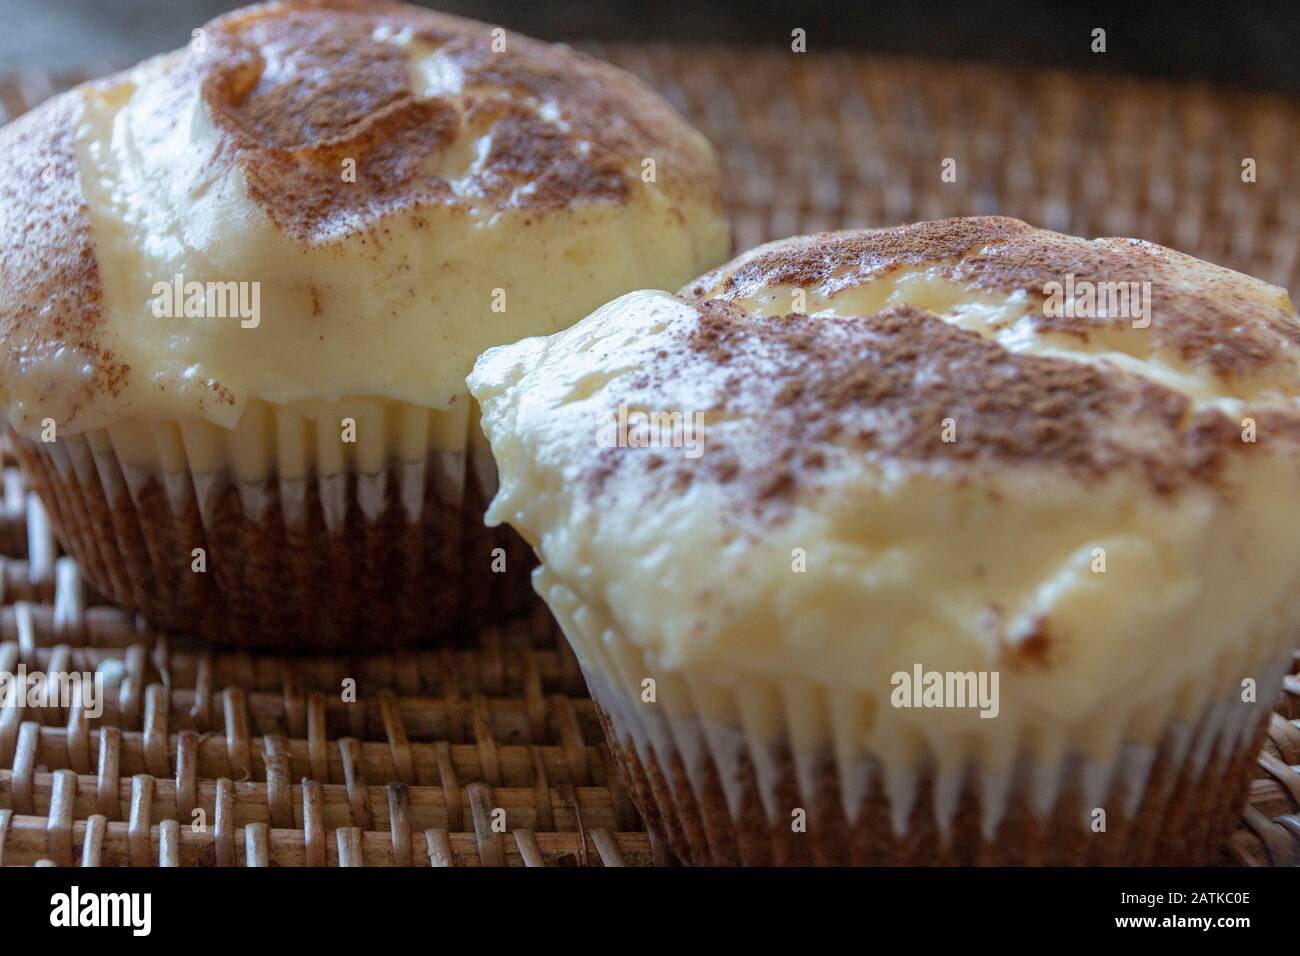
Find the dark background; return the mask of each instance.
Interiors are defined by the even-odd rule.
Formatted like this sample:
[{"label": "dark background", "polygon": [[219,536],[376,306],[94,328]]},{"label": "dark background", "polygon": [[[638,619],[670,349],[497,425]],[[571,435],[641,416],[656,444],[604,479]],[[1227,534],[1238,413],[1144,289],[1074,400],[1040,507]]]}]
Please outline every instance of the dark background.
[{"label": "dark background", "polygon": [[[997,4],[941,2],[799,2],[768,0],[731,3],[709,0],[445,0],[427,4],[548,39],[569,41],[655,40],[697,44],[736,43],[788,46],[793,27],[806,29],[810,54],[819,48],[844,47],[890,53],[1204,80],[1223,86],[1300,93],[1300,0],[1248,3],[1105,3],[1014,0]],[[0,0],[0,71],[37,67],[123,66],[187,42],[190,30],[223,11],[244,4],[227,0]],[[1107,29],[1107,53],[1090,52],[1092,28]]]}]

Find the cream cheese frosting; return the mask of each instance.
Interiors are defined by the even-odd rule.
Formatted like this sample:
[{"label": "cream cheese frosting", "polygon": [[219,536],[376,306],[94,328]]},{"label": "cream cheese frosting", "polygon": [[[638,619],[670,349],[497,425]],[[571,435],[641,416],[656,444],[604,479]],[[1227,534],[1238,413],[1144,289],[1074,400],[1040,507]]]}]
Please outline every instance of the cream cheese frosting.
[{"label": "cream cheese frosting", "polygon": [[[488,520],[513,524],[541,554],[536,580],[587,665],[637,700],[646,677],[681,685],[666,707],[777,735],[781,713],[817,714],[792,724],[811,748],[831,736],[854,752],[914,756],[921,735],[930,755],[981,752],[1007,767],[1027,738],[1050,750],[1049,736],[1095,755],[1111,754],[1121,738],[1155,742],[1171,715],[1189,719],[1252,679],[1265,689],[1300,627],[1300,365],[1300,323],[1284,290],[1146,243],[1069,238],[996,217],[807,237],[766,245],[688,286],[680,295],[644,290],[617,299],[565,332],[488,350],[469,377],[502,477]],[[891,675],[926,670],[1000,673],[999,719],[890,707]],[[599,437],[612,419],[637,412],[704,416],[697,457],[678,447],[611,447]],[[1079,296],[1088,282],[1148,282],[1148,316],[1088,315]],[[1069,276],[1079,308],[1055,315],[1051,284]],[[823,700],[814,708],[792,708],[791,687]]]},{"label": "cream cheese frosting", "polygon": [[[648,285],[676,284],[723,258],[729,243],[712,149],[667,104],[631,76],[573,51],[405,5],[341,0],[270,4],[238,11],[207,25],[191,47],[65,94],[0,131],[0,155],[13,173],[0,188],[0,228],[13,248],[0,267],[0,390],[11,424],[31,437],[51,418],[62,436],[134,422],[196,421],[232,430],[252,406],[371,399],[465,415],[464,376],[485,346],[560,329],[617,294]],[[258,314],[175,316],[176,302],[160,311],[160,282],[169,289],[232,283]]]}]

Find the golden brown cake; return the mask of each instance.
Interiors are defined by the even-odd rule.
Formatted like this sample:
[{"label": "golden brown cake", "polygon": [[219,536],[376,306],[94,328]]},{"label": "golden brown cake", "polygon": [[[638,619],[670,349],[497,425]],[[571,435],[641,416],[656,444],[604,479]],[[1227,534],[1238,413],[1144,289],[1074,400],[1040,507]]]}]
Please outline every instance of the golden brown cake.
[{"label": "golden brown cake", "polygon": [[1252,762],[1300,625],[1300,323],[1284,290],[1146,242],[1066,237],[1005,218],[977,218],[795,238],[758,248],[673,294],[645,290],[616,299],[566,331],[488,350],[469,377],[503,479],[488,517],[515,525],[542,558],[534,579],[577,653],[638,808],[679,857],[693,863],[1189,864],[1210,862],[1238,816]]},{"label": "golden brown cake", "polygon": [[190,47],[64,94],[0,130],[0,236],[0,396],[24,469],[50,512],[61,539],[100,592],[163,627],[197,632],[214,641],[309,648],[407,643],[445,633],[455,619],[508,612],[526,592],[527,551],[515,537],[485,532],[480,519],[496,480],[463,379],[485,347],[561,329],[615,295],[648,285],[675,285],[724,258],[729,247],[713,150],[666,103],[630,75],[566,48],[397,3],[294,1],[239,9],[198,30]]}]

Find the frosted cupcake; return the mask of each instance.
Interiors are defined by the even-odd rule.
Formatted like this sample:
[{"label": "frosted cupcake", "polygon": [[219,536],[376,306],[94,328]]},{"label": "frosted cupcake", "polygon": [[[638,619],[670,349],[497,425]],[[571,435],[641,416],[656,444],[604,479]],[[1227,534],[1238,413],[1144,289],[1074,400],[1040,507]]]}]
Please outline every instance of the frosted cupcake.
[{"label": "frosted cupcake", "polygon": [[0,394],[24,469],[52,516],[62,541],[100,592],[163,627],[197,632],[214,641],[311,647],[407,643],[445,633],[455,620],[509,611],[526,595],[527,549],[513,536],[487,535],[480,519],[496,480],[463,379],[484,347],[563,328],[613,296],[646,285],[677,284],[727,255],[716,160],[708,144],[648,88],[621,71],[564,48],[396,3],[288,2],[239,10],[197,31],[191,47],[58,97],[0,131],[0,236]]},{"label": "frosted cupcake", "polygon": [[646,290],[618,298],[565,332],[488,350],[469,377],[503,478],[488,517],[515,525],[541,555],[535,581],[579,656],[614,752],[648,825],[691,863],[1016,864],[1207,863],[1236,820],[1257,745],[1300,627],[1300,323],[1284,290],[1142,241],[1076,239],[996,218],[942,221],[886,230],[815,235],[762,246],[673,295]]}]

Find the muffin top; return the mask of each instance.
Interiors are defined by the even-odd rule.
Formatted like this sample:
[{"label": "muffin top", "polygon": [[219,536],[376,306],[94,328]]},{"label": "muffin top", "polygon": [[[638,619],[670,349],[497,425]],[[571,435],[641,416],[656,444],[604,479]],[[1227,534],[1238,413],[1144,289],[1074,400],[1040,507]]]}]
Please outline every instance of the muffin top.
[{"label": "muffin top", "polygon": [[489,26],[400,4],[348,0],[294,1],[240,9],[205,26],[187,48],[57,97],[0,130],[0,158],[11,172],[0,183],[0,230],[8,246],[0,266],[0,392],[12,423],[29,432],[51,417],[61,431],[77,432],[126,419],[205,419],[230,427],[248,402],[375,395],[439,408],[463,400],[463,377],[483,347],[562,328],[616,294],[648,285],[676,285],[723,258],[728,242],[713,151],[666,103],[632,76],[562,46],[539,43]]},{"label": "muffin top", "polygon": [[539,547],[547,573],[666,665],[712,669],[725,681],[757,673],[888,693],[887,676],[920,664],[937,670],[1000,670],[1026,708],[1059,717],[1117,694],[1169,691],[1238,653],[1238,668],[1262,645],[1295,635],[1300,572],[1300,323],[1284,290],[1146,242],[1066,237],[1005,218],[977,218],[795,238],[758,248],[687,286],[679,295],[645,291],[621,297],[562,334],[491,349],[469,378],[503,477],[489,519],[510,521]]}]

